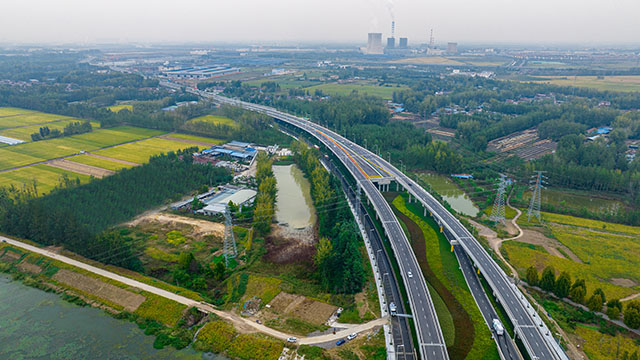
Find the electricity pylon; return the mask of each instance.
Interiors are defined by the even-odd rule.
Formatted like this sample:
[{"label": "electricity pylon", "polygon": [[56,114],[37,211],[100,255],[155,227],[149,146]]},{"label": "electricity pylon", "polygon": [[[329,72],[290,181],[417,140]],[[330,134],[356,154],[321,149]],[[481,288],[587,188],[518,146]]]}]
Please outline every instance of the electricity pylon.
[{"label": "electricity pylon", "polygon": [[544,187],[544,180],[543,171],[536,171],[537,175],[534,175],[534,180],[531,181],[531,190],[533,191],[530,203],[527,214],[528,214],[528,221],[530,221],[532,216],[536,217],[540,223],[542,222],[541,217],[540,211],[541,205],[541,191]]},{"label": "electricity pylon", "polygon": [[496,223],[500,222],[504,223],[505,219],[505,206],[506,182],[506,178],[504,174],[500,174],[500,183],[498,189],[498,193],[494,201],[492,212],[489,218]]},{"label": "electricity pylon", "polygon": [[223,255],[225,259],[225,264],[228,268],[229,264],[229,260],[235,258],[237,254],[236,244],[234,235],[230,208],[226,204],[224,213],[225,219],[225,233],[223,249]]}]

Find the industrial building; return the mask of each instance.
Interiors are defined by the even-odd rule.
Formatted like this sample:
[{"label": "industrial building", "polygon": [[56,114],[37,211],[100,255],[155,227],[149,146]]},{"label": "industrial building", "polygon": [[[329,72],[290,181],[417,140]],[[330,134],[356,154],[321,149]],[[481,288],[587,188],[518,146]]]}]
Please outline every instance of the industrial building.
[{"label": "industrial building", "polygon": [[206,206],[195,213],[211,216],[224,213],[227,205],[231,202],[237,206],[247,206],[252,204],[257,194],[255,190],[228,185],[221,188],[215,195],[200,200],[206,204]]},{"label": "industrial building", "polygon": [[458,53],[457,44],[458,43],[450,42],[447,45],[447,51],[445,51],[449,54],[454,54]]},{"label": "industrial building", "polygon": [[390,37],[388,38],[387,39],[387,44],[386,48],[389,49],[394,49],[395,47],[395,39],[394,37]]},{"label": "industrial building", "polygon": [[399,48],[402,49],[407,49],[408,47],[408,38],[404,37],[400,37],[402,38],[399,38]]},{"label": "industrial building", "polygon": [[384,53],[384,50],[382,44],[382,34],[380,33],[369,33],[368,36],[368,41],[366,50],[366,54],[375,55],[380,55]]},{"label": "industrial building", "polygon": [[240,68],[226,66],[214,65],[213,66],[199,67],[190,67],[163,71],[162,74],[170,78],[179,79],[203,79],[226,75],[240,72]]}]

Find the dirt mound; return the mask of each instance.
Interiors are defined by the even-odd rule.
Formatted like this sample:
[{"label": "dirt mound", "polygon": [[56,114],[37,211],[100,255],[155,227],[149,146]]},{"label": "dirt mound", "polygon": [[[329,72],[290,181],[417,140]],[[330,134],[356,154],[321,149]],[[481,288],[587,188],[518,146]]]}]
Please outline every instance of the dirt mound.
[{"label": "dirt mound", "polygon": [[324,324],[337,309],[337,307],[307,298],[303,296],[281,292],[269,303],[272,312],[279,314],[289,315],[307,322],[315,324]]},{"label": "dirt mound", "polygon": [[297,240],[288,238],[281,238],[274,236],[269,236],[266,240],[266,246],[267,252],[265,255],[265,259],[270,262],[278,264],[289,264],[299,262],[312,262],[313,256],[315,249],[313,245],[308,243],[303,243]]},{"label": "dirt mound", "polygon": [[613,278],[609,281],[615,285],[623,287],[630,288],[635,286],[639,284],[630,279],[622,278]]}]

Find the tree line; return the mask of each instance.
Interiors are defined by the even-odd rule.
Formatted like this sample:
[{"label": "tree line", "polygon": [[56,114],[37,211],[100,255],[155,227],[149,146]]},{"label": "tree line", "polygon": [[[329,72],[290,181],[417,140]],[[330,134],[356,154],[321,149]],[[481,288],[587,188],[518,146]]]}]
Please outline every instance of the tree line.
[{"label": "tree line", "polygon": [[364,261],[359,248],[361,244],[353,217],[347,205],[338,180],[329,174],[319,161],[319,153],[314,149],[301,142],[295,142],[292,147],[294,154],[294,160],[304,173],[311,184],[311,194],[316,208],[321,210],[317,211],[319,240],[316,246],[316,252],[314,256],[314,265],[316,269],[316,277],[326,290],[332,293],[342,293],[353,294],[361,291],[365,281]]},{"label": "tree line", "polygon": [[30,135],[33,141],[37,141],[54,138],[65,136],[75,135],[90,132],[93,130],[90,122],[88,121],[77,122],[72,122],[65,126],[62,132],[58,129],[51,130],[48,126],[40,127],[39,132],[33,133]]},{"label": "tree line", "polygon": [[258,187],[258,193],[256,199],[253,220],[253,226],[258,235],[263,236],[269,234],[275,213],[275,204],[277,188],[276,187],[276,180],[272,170],[272,160],[265,153],[261,152],[256,159],[256,180]]}]

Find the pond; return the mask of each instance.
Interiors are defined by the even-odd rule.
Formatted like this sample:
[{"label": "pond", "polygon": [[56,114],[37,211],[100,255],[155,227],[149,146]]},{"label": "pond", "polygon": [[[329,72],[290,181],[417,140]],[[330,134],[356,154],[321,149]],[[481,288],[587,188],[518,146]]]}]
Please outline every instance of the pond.
[{"label": "pond", "polygon": [[316,217],[312,199],[310,192],[310,183],[304,176],[303,172],[294,164],[292,165],[272,166],[277,183],[276,212],[275,216],[278,223],[291,229],[300,230],[311,228],[315,225]]},{"label": "pond", "polygon": [[61,299],[59,295],[27,286],[18,281],[13,281],[8,275],[0,274],[0,345],[0,359],[184,359],[225,359],[216,355],[199,353],[189,348],[178,351],[169,347],[159,350],[153,348],[154,336],[147,336],[132,322],[116,319],[95,308],[73,305]]},{"label": "pond", "polygon": [[434,191],[441,195],[444,200],[448,202],[455,211],[461,214],[474,217],[478,214],[479,210],[468,196],[448,177],[441,175],[429,173],[425,173],[420,175],[421,178],[429,184]]}]

